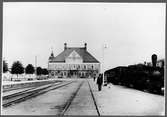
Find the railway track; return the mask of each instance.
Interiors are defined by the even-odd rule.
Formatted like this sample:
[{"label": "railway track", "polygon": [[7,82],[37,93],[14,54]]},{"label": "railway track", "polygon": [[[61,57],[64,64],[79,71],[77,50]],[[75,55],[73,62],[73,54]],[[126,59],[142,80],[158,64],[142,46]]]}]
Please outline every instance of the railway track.
[{"label": "railway track", "polygon": [[[78,87],[69,100],[68,99],[66,103],[63,107],[63,108],[58,115],[60,116],[64,116],[67,110],[69,109],[71,104],[72,104],[72,102],[75,98],[77,94],[82,86],[84,82],[83,80]],[[100,113],[96,103],[96,101],[90,86],[89,82],[87,80],[87,82],[89,86],[89,90],[91,94],[92,99],[93,97],[93,102],[95,106],[97,113],[98,116],[100,116]]]},{"label": "railway track", "polygon": [[41,86],[53,83],[57,82],[61,82],[59,81],[45,81],[41,82],[40,81],[36,82],[32,82],[26,83],[14,84],[4,85],[3,88],[3,93],[10,91],[21,89],[25,88],[34,87]]},{"label": "railway track", "polygon": [[97,105],[95,98],[90,85],[88,81],[87,82],[89,86],[90,91],[93,99],[94,104],[96,108],[96,110],[98,114],[99,117],[100,115],[100,113],[98,108]]},{"label": "railway track", "polygon": [[77,89],[67,101],[65,105],[58,115],[60,116],[64,116],[65,113],[68,109],[75,97],[80,89],[84,82],[83,80],[78,87]]},{"label": "railway track", "polygon": [[12,105],[26,100],[37,96],[45,93],[52,90],[68,85],[74,82],[75,81],[71,81],[69,82],[64,82],[54,83],[47,85],[45,85],[43,86],[30,89],[20,92],[5,96],[3,96],[3,102],[2,100],[3,104],[2,105],[4,106],[2,107],[7,107]]}]

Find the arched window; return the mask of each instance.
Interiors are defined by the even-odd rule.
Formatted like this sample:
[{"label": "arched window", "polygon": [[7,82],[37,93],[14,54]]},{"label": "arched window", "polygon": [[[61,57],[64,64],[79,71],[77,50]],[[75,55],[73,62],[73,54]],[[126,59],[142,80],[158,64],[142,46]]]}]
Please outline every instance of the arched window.
[{"label": "arched window", "polygon": [[86,69],[86,65],[84,65],[84,69]]},{"label": "arched window", "polygon": [[53,72],[52,70],[51,75],[54,76],[54,71]]}]

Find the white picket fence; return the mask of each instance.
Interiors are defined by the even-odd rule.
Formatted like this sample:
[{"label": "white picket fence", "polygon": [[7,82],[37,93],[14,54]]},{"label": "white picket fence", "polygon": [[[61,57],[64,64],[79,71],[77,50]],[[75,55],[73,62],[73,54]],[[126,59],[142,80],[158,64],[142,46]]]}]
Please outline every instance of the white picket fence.
[{"label": "white picket fence", "polygon": [[31,80],[35,80],[40,79],[38,80],[42,79],[46,79],[49,77],[46,75],[37,76],[34,74],[23,74],[19,75],[11,74],[9,72],[7,73],[3,73],[2,75],[3,81],[24,81]]}]

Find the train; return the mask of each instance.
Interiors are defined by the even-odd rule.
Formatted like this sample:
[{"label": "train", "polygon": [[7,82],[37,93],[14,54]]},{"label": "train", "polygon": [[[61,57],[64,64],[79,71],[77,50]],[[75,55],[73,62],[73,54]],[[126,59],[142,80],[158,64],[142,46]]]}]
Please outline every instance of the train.
[{"label": "train", "polygon": [[143,65],[139,64],[141,65],[120,66],[106,71],[105,72],[105,76],[107,79],[107,83],[111,83],[115,85],[121,85],[126,87],[133,88],[139,90],[145,91],[146,92],[153,93],[157,94],[164,95],[164,67],[154,67]]}]

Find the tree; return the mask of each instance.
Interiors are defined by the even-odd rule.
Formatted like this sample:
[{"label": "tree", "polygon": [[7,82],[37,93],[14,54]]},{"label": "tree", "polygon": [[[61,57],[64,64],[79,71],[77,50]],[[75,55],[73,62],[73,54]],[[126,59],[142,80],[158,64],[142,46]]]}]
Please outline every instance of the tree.
[{"label": "tree", "polygon": [[3,73],[6,73],[8,70],[8,65],[4,59],[3,61]]},{"label": "tree", "polygon": [[43,70],[42,68],[42,74],[44,75],[48,75],[48,71],[45,67]]},{"label": "tree", "polygon": [[152,56],[152,63],[153,67],[156,67],[157,60],[157,56],[158,55],[154,54]]},{"label": "tree", "polygon": [[164,68],[164,60],[162,60],[162,66],[160,67]]},{"label": "tree", "polygon": [[19,73],[20,74],[24,73],[24,68],[21,62],[19,61],[17,61],[12,64],[11,73],[13,74],[17,74],[17,78]]},{"label": "tree", "polygon": [[37,75],[41,75],[42,73],[42,68],[41,67],[37,67]]},{"label": "tree", "polygon": [[28,74],[32,74],[36,71],[35,70],[32,64],[28,64],[25,69],[25,73]]}]

